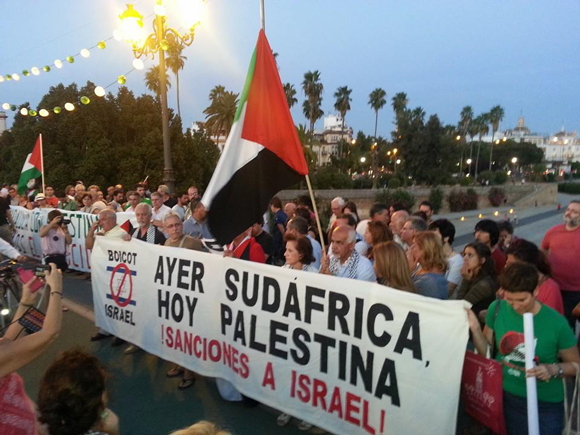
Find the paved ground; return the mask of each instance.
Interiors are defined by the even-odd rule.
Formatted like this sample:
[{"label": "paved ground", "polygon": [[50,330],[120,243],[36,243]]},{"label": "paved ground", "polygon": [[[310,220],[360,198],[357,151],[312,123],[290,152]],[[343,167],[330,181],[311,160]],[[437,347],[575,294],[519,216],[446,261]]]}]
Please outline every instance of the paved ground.
[{"label": "paved ground", "polygon": [[[110,405],[120,416],[122,435],[165,434],[203,419],[211,420],[228,428],[238,435],[271,434],[302,434],[294,424],[282,429],[276,425],[276,413],[265,407],[248,409],[239,404],[226,403],[219,398],[215,385],[211,379],[199,378],[194,387],[183,392],[177,390],[177,380],[165,378],[165,372],[172,366],[158,358],[141,352],[131,355],[123,355],[124,346],[112,348],[109,339],[93,344],[88,339],[95,331],[91,318],[93,305],[90,280],[86,280],[76,274],[66,274],[65,290],[67,301],[74,309],[65,314],[63,329],[59,338],[44,355],[21,371],[31,398],[36,399],[40,379],[46,368],[59,352],[78,346],[98,356],[107,366],[112,376],[109,382],[111,398]],[[555,206],[510,211],[510,206],[467,213],[451,213],[443,216],[453,221],[457,228],[456,249],[461,250],[464,244],[472,240],[472,231],[480,213],[485,217],[499,219],[506,215],[519,217],[515,232],[517,236],[539,243],[547,230],[562,221],[563,211],[558,212]],[[564,210],[572,196],[559,194],[559,200]],[[466,424],[465,418],[460,415],[458,433]]]}]

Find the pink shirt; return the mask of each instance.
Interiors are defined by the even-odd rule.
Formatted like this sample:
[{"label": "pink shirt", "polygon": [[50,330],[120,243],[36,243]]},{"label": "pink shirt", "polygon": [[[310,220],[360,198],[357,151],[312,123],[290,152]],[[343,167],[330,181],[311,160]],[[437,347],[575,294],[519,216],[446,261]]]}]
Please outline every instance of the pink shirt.
[{"label": "pink shirt", "polygon": [[42,247],[43,255],[58,254],[66,254],[66,244],[65,235],[64,231],[60,228],[51,228],[46,236],[41,238],[41,243]]},{"label": "pink shirt", "polygon": [[552,278],[548,278],[538,287],[538,294],[536,300],[552,308],[557,311],[564,316],[564,310],[562,297],[561,293],[560,288],[556,282]]},{"label": "pink shirt", "polygon": [[580,227],[572,231],[568,231],[563,223],[550,229],[546,234],[541,244],[541,249],[549,251],[548,257],[552,270],[552,276],[563,291],[580,291]]},{"label": "pink shirt", "polygon": [[36,415],[33,403],[26,394],[22,379],[17,373],[14,372],[4,377],[0,378],[0,434],[5,435],[37,435],[36,419]]}]

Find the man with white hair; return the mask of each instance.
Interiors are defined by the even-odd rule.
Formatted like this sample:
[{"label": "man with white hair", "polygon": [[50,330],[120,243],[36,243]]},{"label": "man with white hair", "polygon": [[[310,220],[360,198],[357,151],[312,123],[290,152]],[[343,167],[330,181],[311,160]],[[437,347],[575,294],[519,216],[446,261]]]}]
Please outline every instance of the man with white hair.
[{"label": "man with white hair", "polygon": [[[98,215],[98,220],[92,224],[87,234],[85,241],[85,245],[87,249],[92,249],[94,245],[97,236],[123,240],[127,233],[117,223],[117,217],[115,212],[109,209],[103,209]],[[113,336],[106,331],[101,329],[96,334],[91,337],[91,341],[96,341]],[[112,346],[118,346],[124,343],[124,340],[115,337]],[[96,233],[97,228],[100,224],[102,231]]]},{"label": "man with white hair", "polygon": [[337,217],[337,216],[342,214],[346,205],[346,201],[341,197],[335,197],[331,202],[331,210],[332,214],[327,228],[327,232],[331,230],[335,221]]},{"label": "man with white hair", "polygon": [[401,238],[401,233],[402,229],[405,224],[409,219],[409,215],[407,211],[403,210],[399,210],[394,212],[391,217],[391,222],[390,220],[389,226],[393,233],[393,240],[406,250],[406,247],[404,243]]},{"label": "man with white hair", "polygon": [[357,253],[355,249],[356,234],[354,228],[344,225],[335,228],[331,235],[331,248],[332,256],[323,255],[322,266],[320,272],[326,274],[335,276],[372,282],[376,282],[376,276],[371,261]]}]

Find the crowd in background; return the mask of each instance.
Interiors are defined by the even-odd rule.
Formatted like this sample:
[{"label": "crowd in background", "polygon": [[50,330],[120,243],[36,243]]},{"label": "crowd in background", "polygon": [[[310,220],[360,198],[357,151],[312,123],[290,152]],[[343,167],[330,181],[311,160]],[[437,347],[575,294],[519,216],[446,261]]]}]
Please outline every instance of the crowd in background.
[{"label": "crowd in background", "polygon": [[[580,363],[573,327],[580,312],[580,277],[576,249],[580,244],[580,201],[572,201],[564,213],[564,222],[547,232],[540,247],[529,241],[514,236],[514,229],[509,221],[480,220],[474,227],[473,239],[460,253],[453,249],[456,228],[448,219],[435,219],[432,203],[424,200],[414,214],[400,203],[372,205],[368,219],[361,219],[355,204],[338,197],[331,201],[330,207],[332,214],[323,234],[318,232],[312,203],[307,195],[285,204],[277,197],[271,198],[269,214],[236,237],[224,249],[224,256],[302,271],[370,282],[429,298],[464,300],[472,304],[468,314],[473,345],[483,355],[493,343],[498,350],[496,358],[504,364],[504,409],[509,433],[522,433],[526,409],[525,370],[521,353],[522,340],[513,342],[513,333],[523,336],[523,312],[533,312],[536,322],[538,366],[527,373],[543,381],[538,388],[542,433],[561,433],[563,417],[563,388],[559,377],[576,375],[576,364]],[[163,184],[151,194],[142,183],[126,193],[120,185],[108,187],[106,196],[96,185],[86,188],[79,182],[55,197],[53,188],[47,186],[44,193],[36,193],[33,199],[17,195],[14,187],[6,187],[0,196],[0,204],[17,205],[29,208],[52,208],[46,225],[40,230],[45,261],[66,270],[66,249],[70,237],[61,210],[78,210],[99,215],[87,235],[86,247],[90,249],[98,236],[129,240],[133,237],[146,242],[207,252],[203,240],[212,238],[206,219],[207,212],[199,200],[199,190],[193,186],[174,197]],[[93,371],[96,380],[104,371],[93,357],[70,351],[61,357],[59,367],[70,367],[69,377],[77,363]],[[62,373],[51,373],[52,366],[45,376],[50,387],[42,388],[39,399],[40,421],[51,426],[52,410],[43,412],[45,399],[58,388],[54,383],[68,385]],[[256,401],[242,395],[228,381],[217,379],[217,386],[224,400],[240,401],[249,406],[256,405]],[[168,377],[181,378],[177,388],[184,389],[193,386],[198,375],[176,365],[167,372]],[[122,211],[134,212],[138,224],[136,228],[120,228],[115,214]],[[95,400],[94,408],[105,423],[106,400]],[[278,416],[278,425],[286,425],[293,417],[284,413]],[[111,336],[101,329],[90,340],[97,341]],[[141,350],[130,343],[124,352],[131,353]],[[303,420],[298,427],[306,431],[313,426]],[[122,345],[125,341],[113,337],[112,346]],[[11,221],[0,222],[10,230]],[[50,429],[50,434],[65,433]],[[0,374],[6,377],[12,370]]]}]

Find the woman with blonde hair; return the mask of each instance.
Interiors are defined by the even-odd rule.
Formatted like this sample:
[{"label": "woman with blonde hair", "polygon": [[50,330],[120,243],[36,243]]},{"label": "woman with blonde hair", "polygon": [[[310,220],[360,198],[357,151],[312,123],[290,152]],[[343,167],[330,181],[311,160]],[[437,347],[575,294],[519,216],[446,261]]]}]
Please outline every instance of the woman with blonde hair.
[{"label": "woman with blonde hair", "polygon": [[374,269],[379,283],[399,290],[417,293],[416,289],[411,279],[411,275],[405,254],[401,246],[394,242],[389,241],[377,244],[373,249],[374,260]]},{"label": "woman with blonde hair", "polygon": [[187,428],[172,432],[170,435],[230,435],[232,433],[218,429],[215,424],[207,421],[201,421]]},{"label": "woman with blonde hair", "polygon": [[431,231],[425,231],[416,233],[411,246],[411,254],[420,266],[419,270],[414,277],[413,281],[420,295],[441,299],[448,299],[448,290],[447,281],[445,277],[445,272],[447,268],[447,261],[443,249],[443,245],[440,236]]}]

